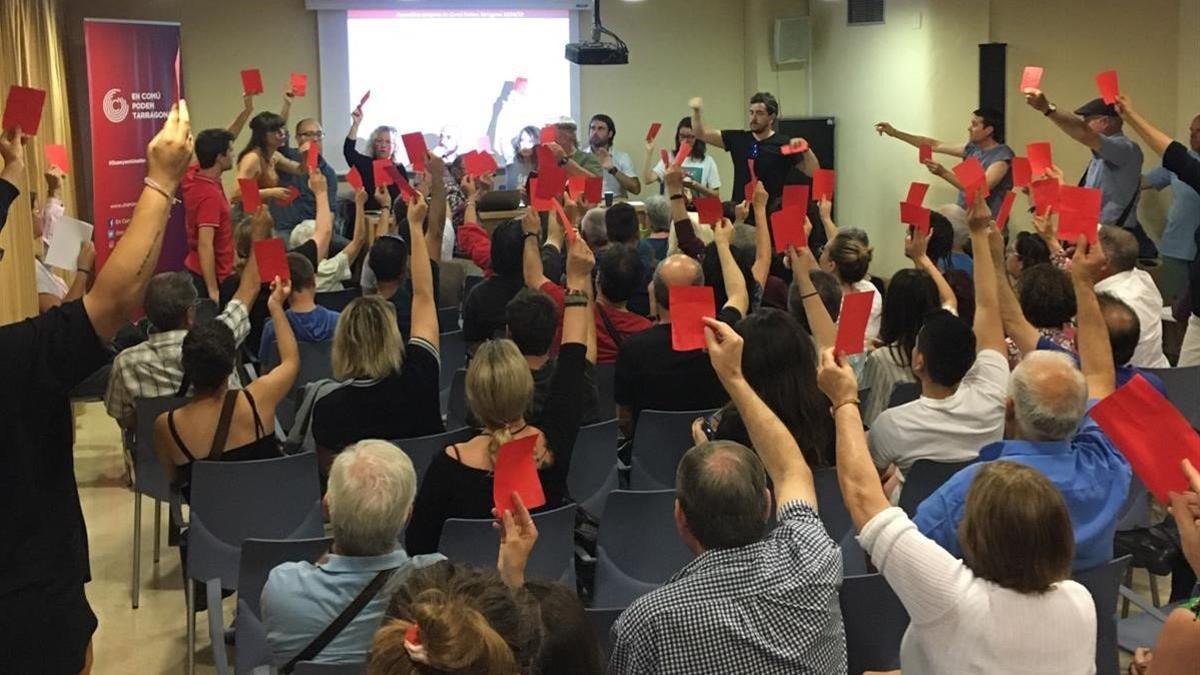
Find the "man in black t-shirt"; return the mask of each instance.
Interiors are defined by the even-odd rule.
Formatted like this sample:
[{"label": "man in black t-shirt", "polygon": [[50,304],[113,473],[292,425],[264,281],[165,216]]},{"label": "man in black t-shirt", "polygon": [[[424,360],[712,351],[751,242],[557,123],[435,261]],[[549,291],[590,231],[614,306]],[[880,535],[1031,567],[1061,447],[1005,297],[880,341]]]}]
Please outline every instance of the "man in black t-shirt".
[{"label": "man in black t-shirt", "polygon": [[[141,306],[146,288],[155,270],[174,197],[192,156],[193,146],[186,102],[180,101],[149,145],[146,164],[147,176],[126,230],[83,300],[65,303],[33,318],[0,327],[0,442],[6,466],[0,473],[0,588],[0,671],[15,673],[88,673],[91,665],[91,637],[98,624],[83,589],[90,578],[86,530],[74,473],[73,426],[68,392],[107,360],[105,345]],[[0,175],[0,217],[19,194],[18,182],[24,173],[24,147],[18,131],[0,137],[0,152],[6,168]]]},{"label": "man in black t-shirt", "polygon": [[[650,328],[630,336],[621,343],[615,368],[614,395],[621,428],[625,437],[631,439],[638,414],[645,409],[670,410],[689,410],[719,408],[729,399],[704,350],[676,351],[672,348],[670,308],[669,304],[670,288],[676,286],[705,285],[704,273],[698,262],[684,254],[668,256],[658,267],[654,274],[652,299],[659,322]],[[717,315],[719,320],[734,326],[748,311],[749,299],[745,278],[734,260],[731,248],[733,225],[725,218],[713,231],[728,299]]]},{"label": "man in black t-shirt", "polygon": [[762,181],[770,203],[781,196],[790,171],[796,167],[809,178],[820,166],[819,160],[803,138],[787,139],[774,130],[779,108],[777,100],[768,92],[757,92],[750,99],[748,124],[750,130],[732,129],[717,131],[705,129],[701,117],[702,100],[698,97],[692,98],[689,104],[692,110],[692,128],[696,137],[713,146],[725,149],[730,153],[734,168],[734,181],[731,199],[736,203],[745,198],[745,188],[751,179],[750,159],[754,162],[754,176]]}]

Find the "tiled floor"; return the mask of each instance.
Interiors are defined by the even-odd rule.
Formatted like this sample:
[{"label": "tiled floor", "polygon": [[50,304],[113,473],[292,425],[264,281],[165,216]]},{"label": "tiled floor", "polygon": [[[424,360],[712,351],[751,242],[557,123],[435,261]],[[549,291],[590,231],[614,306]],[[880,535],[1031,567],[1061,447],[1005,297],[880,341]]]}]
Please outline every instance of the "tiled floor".
[{"label": "tiled floor", "polygon": [[[87,523],[93,581],[87,586],[88,597],[99,618],[99,628],[94,637],[94,669],[96,675],[183,673],[186,653],[185,613],[178,549],[166,546],[164,532],[160,563],[152,563],[154,521],[152,500],[143,500],[141,555],[142,559],[140,608],[132,610],[130,597],[133,497],[127,485],[118,428],[100,403],[76,404],[76,432],[75,463],[82,504]],[[215,673],[204,614],[198,615],[197,674]],[[1134,589],[1149,598],[1145,574],[1136,572]],[[226,626],[232,615],[233,597],[225,600]],[[1169,578],[1160,580],[1160,588],[1169,593]],[[1129,659],[1122,653],[1122,673]]]}]

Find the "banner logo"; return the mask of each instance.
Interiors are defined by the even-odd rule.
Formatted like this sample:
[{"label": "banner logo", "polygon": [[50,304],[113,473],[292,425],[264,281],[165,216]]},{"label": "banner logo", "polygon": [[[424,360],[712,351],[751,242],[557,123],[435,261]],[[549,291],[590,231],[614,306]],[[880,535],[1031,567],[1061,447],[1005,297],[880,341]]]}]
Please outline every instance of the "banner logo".
[{"label": "banner logo", "polygon": [[102,103],[103,113],[108,120],[115,124],[124,121],[128,116],[130,107],[128,101],[120,94],[120,88],[114,88],[107,91],[104,96]]}]

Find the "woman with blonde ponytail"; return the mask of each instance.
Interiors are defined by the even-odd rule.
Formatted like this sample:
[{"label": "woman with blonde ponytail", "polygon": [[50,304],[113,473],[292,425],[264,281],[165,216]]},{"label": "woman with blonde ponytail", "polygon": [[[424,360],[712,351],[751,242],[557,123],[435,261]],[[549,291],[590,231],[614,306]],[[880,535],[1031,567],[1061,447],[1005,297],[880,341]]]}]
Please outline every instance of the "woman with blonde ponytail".
[{"label": "woman with blonde ponytail", "polygon": [[868,345],[880,334],[883,297],[868,277],[869,267],[874,253],[867,240],[865,232],[852,228],[843,228],[823,250],[820,259],[822,269],[834,275],[840,282],[843,295],[861,292],[870,292],[874,293],[866,334]]},{"label": "woman with blonde ponytail", "polygon": [[493,470],[498,449],[510,441],[535,435],[537,439],[533,452],[548,509],[560,506],[568,500],[566,481],[575,439],[583,416],[584,371],[588,325],[591,320],[593,254],[581,237],[571,245],[567,265],[567,286],[559,354],[538,428],[527,423],[524,417],[535,392],[529,366],[514,343],[508,339],[485,342],[477,349],[468,369],[466,384],[468,405],[482,426],[479,434],[467,442],[450,446],[433,459],[422,480],[406,536],[406,549],[412,554],[436,552],[443,524],[447,518],[490,518],[493,505]]},{"label": "woman with blonde ponytail", "polygon": [[396,593],[388,612],[390,618],[376,633],[368,664],[367,675],[400,675],[434,673],[451,673],[465,675],[516,675],[526,672],[539,651],[541,642],[541,623],[537,602],[521,589],[510,589],[495,572],[446,562],[414,572]]}]

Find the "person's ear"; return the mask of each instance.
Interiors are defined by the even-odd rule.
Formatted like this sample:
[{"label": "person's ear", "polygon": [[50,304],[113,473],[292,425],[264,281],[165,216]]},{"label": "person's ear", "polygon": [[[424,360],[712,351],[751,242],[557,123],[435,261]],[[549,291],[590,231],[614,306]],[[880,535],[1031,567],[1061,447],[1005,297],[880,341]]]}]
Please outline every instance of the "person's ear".
[{"label": "person's ear", "polygon": [[323,514],[326,521],[330,520],[330,514],[328,498],[328,494],[321,497],[321,502]]},{"label": "person's ear", "polygon": [[195,304],[191,304],[186,311],[186,326],[190,328],[195,322],[196,306]]},{"label": "person's ear", "polygon": [[691,531],[685,514],[678,499],[676,499],[674,506],[674,518],[677,532],[680,538],[687,547],[693,554],[698,556],[703,552],[703,548],[695,537]]},{"label": "person's ear", "polygon": [[919,349],[914,346],[911,356],[911,368],[914,374],[919,376],[924,373],[925,367],[925,358]]},{"label": "person's ear", "polygon": [[1007,396],[1005,400],[1005,438],[1016,438],[1018,429],[1015,413],[1015,404],[1012,396]]}]

